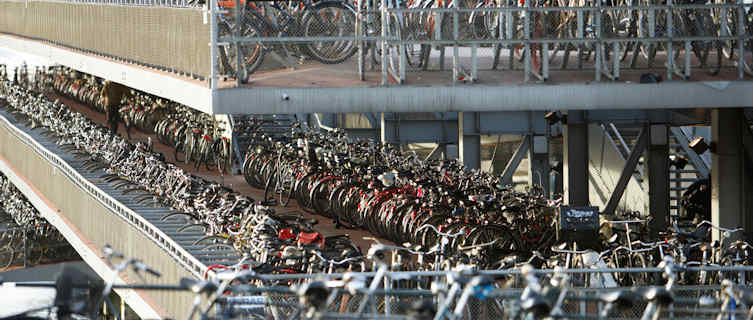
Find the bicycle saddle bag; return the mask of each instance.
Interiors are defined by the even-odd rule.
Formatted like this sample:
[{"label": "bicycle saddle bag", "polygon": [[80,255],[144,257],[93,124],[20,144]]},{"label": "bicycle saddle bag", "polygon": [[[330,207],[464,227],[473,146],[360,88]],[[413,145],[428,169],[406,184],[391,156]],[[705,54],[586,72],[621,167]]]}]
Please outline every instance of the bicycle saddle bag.
[{"label": "bicycle saddle bag", "polygon": [[316,232],[310,233],[306,233],[302,232],[298,234],[298,241],[299,245],[308,244],[319,244],[322,248],[324,247],[325,239],[320,233]]}]

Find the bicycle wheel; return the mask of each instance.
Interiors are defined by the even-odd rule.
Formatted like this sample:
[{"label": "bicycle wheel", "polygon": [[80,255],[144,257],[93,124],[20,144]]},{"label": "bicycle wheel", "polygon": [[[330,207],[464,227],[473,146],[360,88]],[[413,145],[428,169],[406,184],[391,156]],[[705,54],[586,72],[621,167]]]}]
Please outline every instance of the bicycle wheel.
[{"label": "bicycle wheel", "polygon": [[280,200],[280,204],[282,207],[286,207],[290,201],[293,191],[295,183],[295,177],[293,168],[289,165],[286,164],[281,173],[278,182],[278,187]]},{"label": "bicycle wheel", "polygon": [[[356,17],[353,9],[348,7],[343,2],[321,2],[305,13],[302,21],[304,37],[351,37],[355,32],[355,25]],[[356,42],[351,40],[343,40],[339,41],[321,41],[309,42],[304,45],[308,53],[316,60],[326,64],[336,64],[341,63],[348,59],[356,53],[357,49]]]},{"label": "bicycle wheel", "polygon": [[274,199],[275,195],[274,193],[277,186],[277,183],[276,174],[272,174],[267,180],[264,191],[264,201],[266,202],[271,200]]},{"label": "bicycle wheel", "polygon": [[[241,82],[246,82],[251,74],[259,68],[263,61],[265,51],[261,43],[254,43],[246,42],[238,46],[232,43],[218,47],[220,61],[223,68],[223,73],[236,78],[241,77]],[[242,15],[240,34],[243,37],[263,37],[264,35],[253,21],[251,15],[247,12]],[[219,38],[232,36],[232,31],[236,27],[228,22],[219,24]],[[237,71],[242,69],[238,69],[238,52],[240,52],[240,61],[245,71],[239,75]]]}]

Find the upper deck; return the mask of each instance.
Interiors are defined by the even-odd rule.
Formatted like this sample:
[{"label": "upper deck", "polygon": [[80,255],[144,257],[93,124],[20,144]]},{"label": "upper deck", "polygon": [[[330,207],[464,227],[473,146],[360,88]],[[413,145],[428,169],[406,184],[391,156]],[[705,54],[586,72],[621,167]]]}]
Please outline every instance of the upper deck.
[{"label": "upper deck", "polygon": [[[235,9],[224,8],[233,2],[221,2],[223,10],[209,10],[216,2],[201,6],[176,1],[36,2],[0,1],[0,46],[36,56],[179,102],[208,113],[395,112],[539,110],[566,109],[631,109],[753,107],[753,36],[753,16],[750,3],[721,2],[711,5],[666,4],[649,6],[626,6],[601,0],[588,6],[538,6],[532,2],[514,6],[481,6],[475,10],[468,0],[440,8],[392,8],[390,3],[382,10],[338,2],[327,10],[314,6],[299,13],[292,9],[273,10],[267,2],[258,2],[241,18],[242,24],[256,27],[235,32]],[[248,82],[236,81],[234,55],[237,42],[242,44],[241,56],[249,61],[263,53],[262,63],[249,74]],[[354,54],[340,63],[326,64],[315,60],[312,50],[337,56],[340,49]],[[272,17],[292,18],[299,31],[279,31]],[[664,77],[662,83],[640,83],[641,74],[653,73]],[[688,17],[712,20],[700,31]]]}]

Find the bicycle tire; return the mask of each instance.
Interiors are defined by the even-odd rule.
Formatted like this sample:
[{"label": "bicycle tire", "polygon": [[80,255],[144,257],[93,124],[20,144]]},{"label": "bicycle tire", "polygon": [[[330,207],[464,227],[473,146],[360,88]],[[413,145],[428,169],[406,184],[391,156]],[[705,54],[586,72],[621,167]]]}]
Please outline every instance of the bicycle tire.
[{"label": "bicycle tire", "polygon": [[[337,18],[345,21],[346,25],[344,29],[337,32],[336,36],[348,36],[355,33],[355,25],[356,17],[353,9],[344,3],[337,1],[325,1],[314,5],[311,10],[305,13],[302,20],[303,32],[305,37],[321,37],[323,29],[329,29],[322,19],[320,18],[325,10],[332,9],[345,14]],[[332,56],[316,45],[323,42],[311,42],[305,44],[305,48],[312,58],[324,64],[338,64],[344,62],[355,54],[357,50],[356,42],[351,40],[347,40],[338,45],[336,44],[341,41],[322,41],[325,42],[335,42],[336,55]],[[343,45],[345,49],[339,47]]]}]

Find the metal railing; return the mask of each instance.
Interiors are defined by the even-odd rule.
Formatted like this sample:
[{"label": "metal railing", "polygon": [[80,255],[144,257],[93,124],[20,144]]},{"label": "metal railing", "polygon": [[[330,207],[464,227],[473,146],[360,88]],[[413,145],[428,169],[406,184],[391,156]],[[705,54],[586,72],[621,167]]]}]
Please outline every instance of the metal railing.
[{"label": "metal railing", "polygon": [[[500,70],[504,50],[508,51],[509,69],[517,69],[512,57],[522,60],[524,81],[549,79],[553,61],[558,61],[561,69],[574,69],[567,61],[572,54],[577,58],[577,70],[591,70],[595,82],[606,78],[617,81],[625,69],[665,69],[667,79],[690,79],[692,70],[702,68],[715,75],[722,71],[736,70],[733,79],[744,79],[746,75],[753,76],[751,52],[753,44],[753,21],[749,21],[753,4],[738,0],[734,3],[694,4],[676,4],[671,0],[661,5],[608,5],[605,0],[594,0],[585,6],[563,7],[539,5],[532,0],[527,0],[521,5],[504,6],[501,1],[478,5],[474,8],[461,7],[460,0],[453,0],[447,8],[396,8],[391,0],[383,0],[378,9],[365,7],[361,2],[353,10],[356,20],[352,36],[330,36],[302,37],[295,33],[265,33],[272,36],[258,36],[219,35],[214,48],[256,43],[269,50],[280,46],[351,41],[358,44],[357,67],[360,80],[365,78],[365,62],[368,55],[381,69],[381,84],[405,83],[409,73],[427,71],[428,60],[434,60],[435,50],[439,49],[439,70],[444,70],[446,47],[451,49],[452,82],[479,80],[479,70]],[[219,25],[232,19],[232,15],[216,19]],[[212,64],[219,70],[218,59],[214,54]],[[212,77],[229,75],[218,71]],[[426,57],[410,56],[419,52]],[[227,13],[226,9],[212,11]]]},{"label": "metal railing", "polygon": [[[355,317],[384,318],[409,315],[412,303],[423,300],[433,301],[437,305],[447,298],[448,290],[453,283],[450,279],[457,279],[462,273],[451,271],[434,272],[384,272],[385,280],[377,286],[369,285],[378,274],[374,272],[360,272],[340,274],[286,275],[255,275],[266,283],[280,283],[279,285],[263,286],[233,286],[230,290],[232,294],[225,297],[217,309],[218,316],[230,310],[252,314],[273,314],[275,318],[284,318],[295,313],[300,307],[298,288],[304,283],[314,281],[329,283],[364,281],[364,286],[329,287],[328,304],[322,311],[327,313],[329,317],[338,319]],[[598,312],[605,307],[599,297],[610,292],[628,290],[639,294],[648,290],[650,286],[622,287],[605,287],[601,283],[589,286],[576,282],[585,279],[596,279],[601,276],[618,273],[656,273],[660,279],[661,268],[602,268],[598,269],[574,269],[559,271],[568,274],[569,282],[563,287],[568,290],[565,300],[561,307],[567,318],[599,318]],[[464,319],[507,319],[519,303],[526,283],[518,270],[484,270],[472,272],[473,276],[486,275],[496,279],[489,289],[479,298],[474,298],[466,304],[462,314]],[[721,312],[720,303],[700,305],[702,298],[719,298],[722,287],[719,283],[707,285],[677,285],[672,288],[674,300],[671,310],[661,318],[681,317],[691,315],[695,318],[712,318]],[[687,267],[683,272],[724,272],[728,274],[753,271],[753,266],[734,267]],[[613,313],[609,318],[639,318],[649,303],[641,298],[629,309]],[[366,309],[365,314],[359,314],[359,308],[367,296],[371,296],[371,307]],[[541,278],[558,272],[553,270],[534,270]],[[455,299],[453,307],[460,301]]]}]

